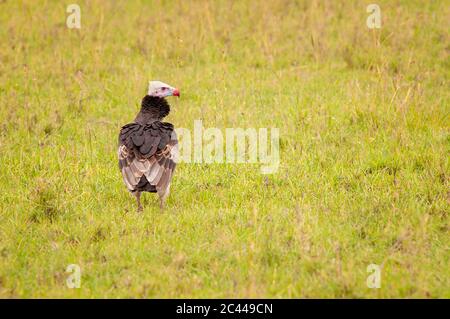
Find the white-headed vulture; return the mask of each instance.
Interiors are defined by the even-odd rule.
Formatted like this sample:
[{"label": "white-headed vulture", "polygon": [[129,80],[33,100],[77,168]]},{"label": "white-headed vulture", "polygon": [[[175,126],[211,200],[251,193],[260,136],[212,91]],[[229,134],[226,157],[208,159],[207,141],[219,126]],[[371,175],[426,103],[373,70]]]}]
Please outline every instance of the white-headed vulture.
[{"label": "white-headed vulture", "polygon": [[137,199],[138,211],[142,211],[140,197],[142,192],[153,192],[159,195],[161,209],[169,193],[171,180],[178,157],[178,142],[173,125],[162,121],[170,112],[170,106],[164,97],[173,96],[179,96],[179,90],[165,83],[158,81],[150,81],[148,93],[142,100],[141,109],[133,122],[122,127],[119,136],[119,144],[118,153],[120,170],[127,188]]}]

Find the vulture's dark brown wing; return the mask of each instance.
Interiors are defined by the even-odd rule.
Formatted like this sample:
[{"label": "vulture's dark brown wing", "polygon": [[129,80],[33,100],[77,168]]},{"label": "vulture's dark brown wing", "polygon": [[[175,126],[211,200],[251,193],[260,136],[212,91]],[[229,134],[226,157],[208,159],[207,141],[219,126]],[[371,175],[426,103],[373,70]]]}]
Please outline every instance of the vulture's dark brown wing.
[{"label": "vulture's dark brown wing", "polygon": [[178,156],[178,141],[172,124],[158,121],[156,121],[150,124],[142,125],[138,123],[131,123],[123,126],[119,135],[119,147],[118,151],[119,161],[119,167],[121,170],[125,184],[130,191],[134,192],[144,174],[149,184],[154,186],[158,192],[164,192],[168,189]]}]

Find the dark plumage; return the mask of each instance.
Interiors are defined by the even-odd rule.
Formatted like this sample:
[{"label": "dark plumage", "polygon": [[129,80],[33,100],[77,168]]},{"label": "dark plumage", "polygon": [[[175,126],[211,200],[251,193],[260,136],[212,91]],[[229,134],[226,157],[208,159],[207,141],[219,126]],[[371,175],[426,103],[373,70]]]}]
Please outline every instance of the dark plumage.
[{"label": "dark plumage", "polygon": [[[141,192],[155,192],[159,194],[161,207],[163,207],[170,190],[170,183],[175,168],[178,155],[178,141],[172,124],[160,121],[170,113],[170,107],[164,97],[146,95],[142,100],[141,109],[133,122],[122,127],[119,136],[119,147],[118,151],[119,161],[119,167],[122,173],[123,179],[129,191],[134,194],[137,200],[138,210],[142,210],[140,199]],[[172,94],[165,93],[162,96],[177,95],[179,91],[161,82],[157,82],[158,85],[162,84],[172,89]],[[158,94],[158,91],[155,93],[149,89],[149,93]]]}]

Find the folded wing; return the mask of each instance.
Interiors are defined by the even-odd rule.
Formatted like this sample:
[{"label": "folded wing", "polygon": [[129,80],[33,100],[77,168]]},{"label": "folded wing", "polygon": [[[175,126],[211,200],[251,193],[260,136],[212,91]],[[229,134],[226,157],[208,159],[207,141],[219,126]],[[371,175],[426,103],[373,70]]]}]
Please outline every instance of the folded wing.
[{"label": "folded wing", "polygon": [[156,191],[164,193],[168,188],[178,159],[178,141],[172,124],[158,121],[144,125],[137,123],[131,123],[122,127],[119,137],[119,147],[118,151],[119,161],[119,167],[121,170],[124,181],[128,189],[133,192],[144,186],[142,182],[145,178],[147,181]]}]

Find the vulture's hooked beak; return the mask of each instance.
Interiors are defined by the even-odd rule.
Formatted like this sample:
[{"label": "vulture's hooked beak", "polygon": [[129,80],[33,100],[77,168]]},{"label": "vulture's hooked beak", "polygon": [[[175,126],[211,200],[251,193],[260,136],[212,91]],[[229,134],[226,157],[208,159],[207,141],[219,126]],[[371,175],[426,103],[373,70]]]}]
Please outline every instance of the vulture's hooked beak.
[{"label": "vulture's hooked beak", "polygon": [[174,89],[173,94],[173,96],[175,96],[179,97],[180,96],[180,92],[179,89]]}]

